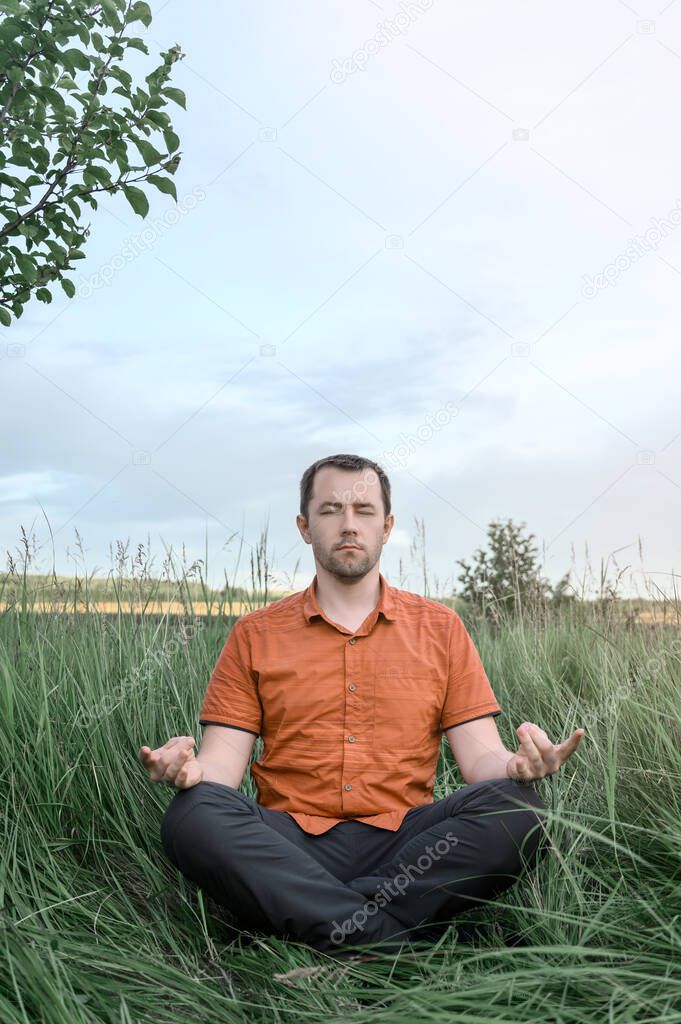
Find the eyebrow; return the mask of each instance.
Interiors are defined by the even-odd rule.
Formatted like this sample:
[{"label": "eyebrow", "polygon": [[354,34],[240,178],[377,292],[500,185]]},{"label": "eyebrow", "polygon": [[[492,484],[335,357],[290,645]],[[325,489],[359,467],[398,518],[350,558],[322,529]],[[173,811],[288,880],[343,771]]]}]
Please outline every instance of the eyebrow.
[{"label": "eyebrow", "polygon": [[[372,508],[372,509],[376,508],[374,504],[370,502],[360,501],[356,501],[352,504],[355,506]],[[327,506],[332,506],[336,507],[341,505],[343,503],[336,501],[330,501],[328,500],[321,503],[319,510]]]}]

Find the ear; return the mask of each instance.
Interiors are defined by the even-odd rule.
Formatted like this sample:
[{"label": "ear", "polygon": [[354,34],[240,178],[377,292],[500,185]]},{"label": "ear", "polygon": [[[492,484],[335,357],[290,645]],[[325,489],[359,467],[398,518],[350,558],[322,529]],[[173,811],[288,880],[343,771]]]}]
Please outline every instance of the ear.
[{"label": "ear", "polygon": [[311,543],[309,525],[306,519],[302,515],[298,514],[296,518],[296,524],[303,539],[307,543]]}]

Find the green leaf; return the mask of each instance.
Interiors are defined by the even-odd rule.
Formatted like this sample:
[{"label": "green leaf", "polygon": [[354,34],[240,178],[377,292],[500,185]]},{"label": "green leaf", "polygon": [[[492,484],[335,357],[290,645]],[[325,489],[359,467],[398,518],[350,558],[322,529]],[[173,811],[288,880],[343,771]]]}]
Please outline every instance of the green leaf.
[{"label": "green leaf", "polygon": [[46,172],[50,162],[50,155],[49,151],[46,147],[37,145],[33,147],[33,153],[36,165],[36,170],[43,174]]},{"label": "green leaf", "polygon": [[66,278],[62,278],[60,282],[63,289],[69,298],[73,298],[75,294],[76,289],[74,284],[71,280]]},{"label": "green leaf", "polygon": [[37,270],[33,259],[24,254],[19,254],[16,258],[17,265],[21,274],[29,283],[33,284],[37,278]]},{"label": "green leaf", "polygon": [[150,26],[152,19],[152,15],[149,5],[141,0],[138,0],[131,8],[129,20],[130,22],[138,20],[142,21],[146,28]]},{"label": "green leaf", "polygon": [[109,75],[117,80],[129,90],[132,83],[132,76],[122,68],[118,67],[113,67],[109,69]]},{"label": "green leaf", "polygon": [[34,160],[33,148],[21,139],[15,139],[12,145],[12,159],[13,163],[22,166],[32,167]]},{"label": "green leaf", "polygon": [[9,312],[5,308],[0,306],[0,323],[4,326],[10,326],[11,322],[11,316]]},{"label": "green leaf", "polygon": [[149,121],[154,125],[164,130],[168,128],[171,120],[167,114],[156,110],[148,110],[145,116],[145,121]]},{"label": "green leaf", "polygon": [[71,210],[77,217],[81,217],[81,210],[79,205],[75,198],[67,198],[65,201]]},{"label": "green leaf", "polygon": [[127,38],[126,42],[128,47],[138,50],[148,55],[149,51],[147,46],[141,39],[136,37]]},{"label": "green leaf", "polygon": [[35,293],[38,300],[48,304],[52,301],[52,296],[48,288],[42,287],[37,289],[36,293]]},{"label": "green leaf", "polygon": [[163,155],[151,144],[149,142],[142,139],[135,139],[135,144],[141,154],[144,161],[147,166],[161,162]]},{"label": "green leaf", "polygon": [[75,68],[81,70],[90,70],[90,62],[86,56],[81,51],[76,48],[71,48],[61,53],[61,57],[71,72]]},{"label": "green leaf", "polygon": [[138,88],[133,96],[131,96],[131,105],[134,110],[142,110],[147,103],[149,98],[143,91]]},{"label": "green leaf", "polygon": [[115,3],[111,0],[101,0],[102,13],[104,22],[111,27],[118,29],[120,25]]},{"label": "green leaf", "polygon": [[163,95],[172,100],[186,110],[186,97],[183,91],[174,87],[168,87],[162,90]]},{"label": "green leaf", "polygon": [[41,93],[45,98],[51,102],[53,108],[60,114],[64,114],[66,105],[64,100],[60,93],[55,88],[47,87],[41,90]]},{"label": "green leaf", "polygon": [[179,138],[172,130],[168,129],[163,134],[167,149],[171,153],[178,149],[180,142]]},{"label": "green leaf", "polygon": [[171,195],[177,201],[176,186],[172,179],[153,174],[148,176],[147,181],[155,186],[163,193]]},{"label": "green leaf", "polygon": [[144,218],[147,214],[149,210],[149,203],[147,198],[143,191],[135,186],[123,184],[122,189],[131,206],[135,212]]},{"label": "green leaf", "polygon": [[57,243],[52,240],[48,239],[45,244],[55,258],[55,262],[59,265],[63,264],[66,259],[67,253],[65,249]]},{"label": "green leaf", "polygon": [[107,168],[97,165],[91,164],[83,170],[83,179],[86,184],[90,184],[97,183],[106,187],[111,184],[111,175]]},{"label": "green leaf", "polygon": [[84,24],[75,24],[75,28],[78,35],[85,46],[89,46],[90,42],[90,35],[87,28]]}]

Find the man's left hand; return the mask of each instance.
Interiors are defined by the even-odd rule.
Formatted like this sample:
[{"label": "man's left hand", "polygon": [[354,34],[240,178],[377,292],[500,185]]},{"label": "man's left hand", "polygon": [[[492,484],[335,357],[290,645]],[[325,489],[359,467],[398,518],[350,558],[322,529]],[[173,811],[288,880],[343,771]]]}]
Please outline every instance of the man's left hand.
[{"label": "man's left hand", "polygon": [[576,729],[570,737],[561,744],[552,744],[545,731],[532,722],[524,722],[515,730],[521,742],[518,750],[509,760],[506,767],[507,776],[519,782],[530,782],[552,774],[558,770],[577,749],[585,730],[581,728]]}]

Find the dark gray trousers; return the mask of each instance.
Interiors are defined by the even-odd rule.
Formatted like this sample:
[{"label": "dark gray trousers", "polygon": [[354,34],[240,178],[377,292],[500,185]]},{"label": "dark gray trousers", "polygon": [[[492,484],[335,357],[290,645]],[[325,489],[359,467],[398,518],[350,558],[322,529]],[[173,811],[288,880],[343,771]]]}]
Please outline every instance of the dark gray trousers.
[{"label": "dark gray trousers", "polygon": [[174,795],[161,822],[161,840],[168,859],[189,879],[229,912],[240,928],[301,941],[323,952],[344,952],[350,947],[380,943],[381,949],[394,950],[418,935],[418,926],[446,921],[481,900],[492,899],[508,888],[549,848],[543,820],[547,807],[535,788],[504,778],[469,784],[432,803],[410,809],[398,831],[390,831],[356,821],[343,821],[319,836],[307,834],[287,812],[268,809],[231,786],[205,780]]}]

